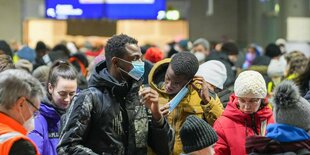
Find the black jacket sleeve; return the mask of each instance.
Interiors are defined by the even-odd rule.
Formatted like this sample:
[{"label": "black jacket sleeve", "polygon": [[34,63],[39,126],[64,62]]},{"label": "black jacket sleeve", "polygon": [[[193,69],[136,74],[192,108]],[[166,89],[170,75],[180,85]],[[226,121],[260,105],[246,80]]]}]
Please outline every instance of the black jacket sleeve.
[{"label": "black jacket sleeve", "polygon": [[36,151],[34,146],[28,141],[23,139],[19,139],[21,140],[16,141],[12,146],[10,150],[9,155],[36,155]]},{"label": "black jacket sleeve", "polygon": [[62,128],[60,132],[60,138],[59,143],[57,149],[58,154],[61,155],[67,154],[84,155],[95,155],[96,153],[92,151],[92,150],[82,145],[84,135],[87,134],[87,130],[90,125],[91,113],[93,106],[92,101],[92,97],[90,93],[81,93],[75,97],[72,102],[70,107],[67,112],[63,117],[61,124],[62,124]]},{"label": "black jacket sleeve", "polygon": [[161,128],[157,126],[153,123],[150,123],[148,139],[148,144],[156,154],[161,155],[170,155],[173,149],[175,137],[174,138],[175,133],[174,131],[165,119],[164,118],[164,123],[162,127]]}]

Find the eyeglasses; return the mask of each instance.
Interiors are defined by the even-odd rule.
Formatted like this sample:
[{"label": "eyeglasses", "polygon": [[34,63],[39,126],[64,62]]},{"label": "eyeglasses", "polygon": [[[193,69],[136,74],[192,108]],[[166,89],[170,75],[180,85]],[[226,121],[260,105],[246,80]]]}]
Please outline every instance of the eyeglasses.
[{"label": "eyeglasses", "polygon": [[25,97],[25,100],[35,109],[34,116],[38,115],[39,113],[39,108],[36,107],[33,102],[29,100],[29,99]]}]

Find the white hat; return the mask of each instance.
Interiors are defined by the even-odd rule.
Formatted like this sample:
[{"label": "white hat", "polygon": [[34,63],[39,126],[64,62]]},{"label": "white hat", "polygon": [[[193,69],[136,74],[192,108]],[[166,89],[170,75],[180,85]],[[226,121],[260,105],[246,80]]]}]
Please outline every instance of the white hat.
[{"label": "white hat", "polygon": [[280,45],[285,45],[286,44],[286,40],[282,38],[278,38],[275,43],[275,44],[279,46]]},{"label": "white hat", "polygon": [[240,73],[235,82],[234,86],[234,90],[237,97],[257,98],[265,98],[267,93],[266,85],[265,81],[263,77],[259,72],[250,70],[249,71],[245,71],[241,73]]},{"label": "white hat", "polygon": [[227,75],[225,66],[222,62],[215,60],[210,60],[200,65],[198,70],[196,74],[203,77],[205,81],[213,85],[218,88],[223,89],[223,85],[225,82],[227,78]]},{"label": "white hat", "polygon": [[287,65],[287,63],[283,55],[282,57],[281,55],[280,59],[273,59],[271,60],[269,65],[268,66],[267,73],[269,77],[282,76],[284,76],[284,73],[286,69]]}]

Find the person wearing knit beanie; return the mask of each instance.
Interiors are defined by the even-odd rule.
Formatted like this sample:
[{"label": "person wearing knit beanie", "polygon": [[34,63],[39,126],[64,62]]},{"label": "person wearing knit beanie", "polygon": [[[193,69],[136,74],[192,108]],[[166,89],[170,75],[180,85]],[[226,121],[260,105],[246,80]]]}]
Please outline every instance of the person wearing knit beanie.
[{"label": "person wearing knit beanie", "polygon": [[248,70],[250,71],[245,71],[241,73],[240,73],[235,82],[234,89],[236,96],[240,98],[240,97],[245,98],[256,98],[261,99],[265,98],[267,93],[266,84],[264,79],[262,75],[256,71],[254,71]]},{"label": "person wearing knit beanie", "polygon": [[209,93],[211,97],[213,92],[213,98],[214,98],[218,97],[225,108],[229,99],[229,97],[232,92],[232,90],[224,88],[224,85],[227,80],[227,71],[225,65],[221,61],[215,60],[210,60],[200,65],[196,75],[201,76],[202,76],[207,83],[208,83],[208,88],[210,89]]},{"label": "person wearing knit beanie", "polygon": [[294,82],[287,80],[279,84],[279,86],[275,88],[273,105],[274,109],[275,122],[295,126],[304,129],[305,131],[309,131],[310,129],[310,103],[302,97],[300,96],[299,89]]},{"label": "person wearing knit beanie", "polygon": [[205,121],[204,120],[193,115],[191,115],[187,117],[180,130],[180,135],[183,146],[183,149],[184,153],[188,154],[203,155],[212,155],[214,151],[213,150],[212,146],[218,139],[217,135],[213,128]]},{"label": "person wearing knit beanie", "polygon": [[225,66],[222,62],[215,60],[210,60],[200,65],[196,75],[202,76],[205,80],[205,81],[213,86],[213,88],[211,88],[214,92],[215,88],[223,89],[223,86],[227,78],[227,75]]},{"label": "person wearing knit beanie", "polygon": [[246,143],[246,149],[248,154],[289,154],[310,154],[310,133],[309,135],[310,127],[310,106],[309,102],[300,96],[298,87],[293,81],[285,80],[276,87],[274,91],[273,106],[273,112],[276,124],[268,124],[266,137],[262,136],[252,136],[247,138]]},{"label": "person wearing knit beanie", "polygon": [[216,143],[214,148],[216,155],[222,155],[226,154],[235,155],[242,155],[246,154],[245,143],[247,137],[257,135],[266,136],[266,126],[269,124],[274,122],[272,110],[270,109],[264,101],[267,93],[266,85],[263,77],[260,73],[256,71],[249,70],[240,73],[235,82],[234,87],[235,94],[232,94],[228,103],[221,117],[217,119],[213,126],[217,134],[219,139]]},{"label": "person wearing knit beanie", "polygon": [[163,53],[159,48],[155,47],[151,47],[149,48],[148,48],[144,56],[145,59],[153,63],[155,63],[163,59],[164,57]]}]

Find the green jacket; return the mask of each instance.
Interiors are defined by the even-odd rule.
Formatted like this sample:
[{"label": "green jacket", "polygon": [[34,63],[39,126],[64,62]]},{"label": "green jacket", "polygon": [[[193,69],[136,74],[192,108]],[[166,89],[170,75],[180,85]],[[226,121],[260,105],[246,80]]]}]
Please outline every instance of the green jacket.
[{"label": "green jacket", "polygon": [[[174,154],[178,155],[183,152],[182,149],[182,144],[180,138],[179,131],[187,116],[191,115],[195,115],[207,121],[212,126],[216,119],[220,117],[223,111],[223,106],[220,101],[220,100],[216,94],[210,94],[212,100],[208,104],[202,105],[201,103],[202,101],[199,96],[196,90],[189,86],[189,92],[183,99],[179,105],[169,114],[168,118],[168,122],[172,127],[175,131],[176,135],[175,136]],[[164,89],[164,80],[165,74],[171,60],[172,59],[165,59],[160,61],[155,64],[150,72],[149,77],[149,83],[150,87],[156,90],[159,94],[159,102],[160,106],[163,106],[170,101],[173,97],[167,94]]]}]

